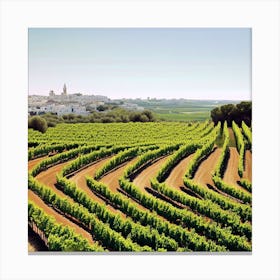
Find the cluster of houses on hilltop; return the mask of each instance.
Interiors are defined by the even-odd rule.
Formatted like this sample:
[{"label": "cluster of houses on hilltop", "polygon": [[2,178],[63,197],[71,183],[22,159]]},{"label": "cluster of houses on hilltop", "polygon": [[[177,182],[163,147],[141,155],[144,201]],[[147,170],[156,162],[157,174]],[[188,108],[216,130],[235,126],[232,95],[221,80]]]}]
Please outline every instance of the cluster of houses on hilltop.
[{"label": "cluster of houses on hilltop", "polygon": [[[52,89],[49,93],[49,96],[35,95],[28,95],[28,115],[39,115],[47,113],[52,113],[59,116],[67,114],[87,115],[93,111],[97,111],[98,106],[106,104],[115,103],[105,96],[99,95],[84,95],[80,93],[68,94],[66,86],[64,83],[63,91],[60,95],[56,95]],[[144,108],[140,107],[136,104],[128,103],[124,103],[117,106],[128,110],[143,110]]]},{"label": "cluster of houses on hilltop", "polygon": [[85,115],[89,114],[89,111],[87,111],[85,106],[81,106],[78,104],[69,104],[65,105],[61,104],[46,104],[48,105],[36,106],[29,106],[28,111],[29,115],[39,115],[47,113],[51,113],[55,114],[59,116],[72,113],[74,114]]}]

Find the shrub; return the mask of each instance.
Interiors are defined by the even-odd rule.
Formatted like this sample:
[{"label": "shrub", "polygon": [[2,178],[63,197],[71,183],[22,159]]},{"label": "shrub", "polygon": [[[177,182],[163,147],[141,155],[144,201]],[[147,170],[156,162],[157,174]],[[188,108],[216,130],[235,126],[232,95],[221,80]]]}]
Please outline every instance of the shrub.
[{"label": "shrub", "polygon": [[28,121],[28,128],[34,128],[32,129],[37,130],[43,133],[45,133],[47,131],[48,127],[47,121],[44,119],[38,116],[33,116],[35,117],[31,117]]}]

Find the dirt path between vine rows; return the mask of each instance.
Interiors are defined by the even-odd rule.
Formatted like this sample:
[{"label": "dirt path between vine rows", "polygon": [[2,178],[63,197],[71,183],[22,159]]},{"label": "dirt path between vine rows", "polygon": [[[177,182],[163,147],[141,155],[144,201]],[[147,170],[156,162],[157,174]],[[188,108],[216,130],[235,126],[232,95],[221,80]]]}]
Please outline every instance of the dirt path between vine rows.
[{"label": "dirt path between vine rows", "polygon": [[131,165],[135,163],[138,159],[137,157],[133,159],[128,161],[124,164],[118,168],[111,172],[106,175],[100,179],[101,182],[105,184],[109,187],[111,191],[116,192],[117,192],[117,189],[120,188],[119,183],[119,179],[123,174],[128,165]]},{"label": "dirt path between vine rows", "polygon": [[77,187],[82,190],[91,198],[95,201],[100,203],[101,204],[106,204],[106,206],[111,212],[119,214],[124,217],[124,214],[120,211],[108,204],[101,198],[96,195],[91,191],[87,185],[85,176],[88,176],[93,177],[96,171],[108,161],[112,158],[110,156],[109,158],[103,159],[96,163],[94,163],[88,167],[75,174],[74,176],[69,178],[70,181],[75,182]]},{"label": "dirt path between vine rows", "polygon": [[[149,166],[147,167],[142,171],[134,178],[133,183],[138,188],[144,193],[148,193],[151,195],[145,188],[146,187],[151,188],[150,179],[154,178],[157,174],[160,168],[164,162],[168,160],[169,156],[164,156],[164,157],[155,162]],[[151,211],[150,209],[143,206],[142,205],[135,202],[137,205],[137,206],[146,211]],[[159,215],[157,215],[160,219],[165,220],[167,219],[158,214]]]},{"label": "dirt path between vine rows", "polygon": [[[218,162],[222,149],[220,148],[216,148],[206,159],[202,161],[197,170],[193,179],[196,182],[202,186],[204,186],[209,189],[210,188],[219,193],[223,195],[228,196],[227,194],[223,192],[216,188],[214,183],[212,179],[212,174]],[[231,148],[229,149],[233,149],[237,150],[235,148]]]},{"label": "dirt path between vine rows", "polygon": [[173,168],[171,172],[167,178],[165,182],[166,182],[168,186],[181,190],[180,187],[184,186],[183,180],[184,174],[185,176],[187,166],[192,158],[193,156],[193,154],[192,154],[182,160]]},{"label": "dirt path between vine rows", "polygon": [[45,157],[41,157],[33,160],[28,161],[28,171],[32,170],[34,166],[41,162],[43,160],[49,157],[47,156],[43,156]]},{"label": "dirt path between vine rows", "polygon": [[236,148],[234,148],[230,147],[229,150],[230,150],[230,154],[226,170],[225,171],[223,179],[226,183],[233,185],[237,185],[237,181],[241,180],[240,179],[240,177],[238,174],[238,168],[239,154]]},{"label": "dirt path between vine rows", "polygon": [[[30,234],[28,234],[28,251],[31,252],[42,251],[42,250],[46,251],[44,245],[41,244],[43,243],[40,238],[40,237],[30,231]],[[33,160],[28,161],[28,171],[30,171],[38,164],[43,160],[47,158],[48,158],[48,156],[44,156]],[[28,191],[28,199],[30,199],[30,194],[29,196],[30,191]],[[35,195],[34,192],[33,194]]]},{"label": "dirt path between vine rows", "polygon": [[90,233],[80,227],[62,215],[57,212],[52,208],[46,205],[42,199],[33,192],[30,190],[28,190],[28,199],[34,203],[39,207],[47,214],[53,216],[57,222],[70,227],[74,229],[77,234],[80,234],[89,241],[90,244],[93,244],[94,242]]},{"label": "dirt path between vine rows", "polygon": [[65,195],[62,191],[58,190],[55,186],[56,180],[56,174],[60,172],[63,168],[65,166],[71,162],[72,161],[67,161],[69,162],[64,162],[56,165],[47,169],[48,170],[43,171],[36,176],[35,178],[41,183],[47,186],[53,190],[56,194],[62,197],[64,197],[72,201],[73,201],[69,196]]},{"label": "dirt path between vine rows", "polygon": [[[224,182],[241,190],[249,194],[249,192],[238,184],[238,182],[240,179],[240,177],[238,173],[238,168],[239,154],[236,148],[230,148],[230,155],[226,170],[223,178]],[[249,165],[247,166],[248,170],[248,176],[250,176],[249,173],[250,172],[249,170],[250,166]]]},{"label": "dirt path between vine rows", "polygon": [[[69,220],[69,219],[61,215],[52,208],[46,205],[43,200],[40,199],[40,197],[30,190],[28,190],[28,199],[32,200],[48,214],[53,215],[59,223],[60,222],[64,224],[64,225],[68,225],[74,227],[75,231],[80,234],[82,234],[84,238],[89,239],[93,244],[94,240],[93,242],[91,235],[88,232]],[[51,189],[58,195],[61,197],[66,198],[70,201],[74,203],[74,200],[55,187],[56,179],[56,174],[60,172],[64,166],[70,163],[72,161],[67,161],[69,162],[64,162],[56,165],[40,173],[36,176],[36,179],[41,183],[42,183]],[[36,203],[38,202],[39,204]]]},{"label": "dirt path between vine rows", "polygon": [[212,172],[213,172],[221,154],[221,148],[216,148],[206,159],[201,162],[196,172],[195,173],[193,180],[197,183],[205,186],[208,184],[213,186],[214,184],[212,180]]},{"label": "dirt path between vine rows", "polygon": [[252,155],[251,151],[246,150],[245,157],[245,170],[243,174],[243,178],[249,180],[251,183],[252,181]]},{"label": "dirt path between vine rows", "polygon": [[[135,163],[138,159],[139,158],[135,158],[127,162],[121,166],[100,179],[101,182],[105,184],[109,187],[111,191],[116,192],[118,192],[118,189],[121,189],[119,183],[118,179],[123,175],[124,171],[129,164],[131,164]],[[136,205],[139,209],[144,210],[149,210],[142,205],[130,198],[132,204]],[[124,192],[125,193],[121,192],[128,198],[129,198],[129,195]],[[122,212],[121,213],[124,215]]]},{"label": "dirt path between vine rows", "polygon": [[154,178],[157,174],[162,165],[168,160],[168,156],[167,156],[160,159],[146,168],[136,176],[136,177],[133,181],[133,182],[137,187],[141,189],[141,191],[146,191],[145,188],[146,187],[151,187],[150,180],[150,179]]},{"label": "dirt path between vine rows", "polygon": [[[109,186],[110,190],[114,192],[118,192],[118,189],[121,189],[119,185],[119,183],[118,179],[123,175],[124,171],[128,165],[135,163],[138,159],[137,157],[127,162],[121,166],[100,179],[100,181],[104,183]],[[142,205],[136,201],[129,197],[129,195],[124,192],[123,194],[128,198],[129,198],[131,203],[141,210],[148,211],[150,211],[151,210],[147,208]],[[137,178],[141,173],[136,177]],[[146,169],[143,171],[142,171],[143,173]]]}]

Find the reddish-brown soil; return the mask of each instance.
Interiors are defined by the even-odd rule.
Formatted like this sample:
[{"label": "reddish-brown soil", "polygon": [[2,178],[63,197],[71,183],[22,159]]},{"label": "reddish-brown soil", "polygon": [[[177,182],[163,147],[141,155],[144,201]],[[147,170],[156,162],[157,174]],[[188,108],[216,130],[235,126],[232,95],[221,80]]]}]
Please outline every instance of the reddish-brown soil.
[{"label": "reddish-brown soil", "polygon": [[[48,169],[48,170],[44,171],[37,176],[38,181],[50,187],[58,194],[64,196],[62,197],[66,197],[66,195],[58,190],[54,187],[54,183],[56,182],[55,174],[61,170],[66,163],[62,163],[62,164],[57,165]],[[37,239],[40,237],[34,238],[34,234],[29,234],[28,237],[28,251],[31,252],[36,251],[40,251],[40,241]],[[44,210],[48,208],[49,209],[53,209],[49,207],[39,198],[39,197],[30,190],[28,190],[28,199],[31,200]],[[36,165],[44,159],[48,157],[47,156],[35,159],[28,162],[28,169],[29,171]],[[60,215],[55,211],[54,210],[45,213],[49,214],[54,213],[59,217],[62,215]],[[66,220],[70,223],[73,224],[66,218],[62,221]],[[36,203],[36,202],[40,202],[40,205]]]},{"label": "reddish-brown soil", "polygon": [[[144,187],[151,187],[150,180],[150,179],[154,178],[157,174],[162,165],[168,160],[169,156],[162,158],[153,164],[148,167],[144,170],[134,179],[133,183],[144,191],[146,191]],[[183,186],[183,177],[185,173],[187,165],[193,155],[190,156],[184,159],[173,169],[171,173],[168,177],[166,181],[166,183],[170,186],[180,189],[179,187]],[[175,200],[173,200],[175,203],[181,207],[188,209],[192,211],[189,207],[179,203]]]},{"label": "reddish-brown soil", "polygon": [[[111,158],[107,158],[105,159],[98,161],[100,162],[94,163],[88,167],[78,172],[73,176],[68,179],[76,183],[76,185],[82,189],[87,192],[89,191],[88,186],[87,188],[86,183],[85,176],[94,177],[96,171],[107,162]],[[86,189],[85,187],[86,185]]]},{"label": "reddish-brown soil", "polygon": [[[110,160],[110,158],[106,158],[96,163],[94,163],[90,166],[84,169],[77,173],[72,177],[68,179],[76,183],[76,186],[86,192],[87,195],[94,200],[102,204],[105,204],[105,201],[99,197],[94,194],[88,187],[86,181],[85,176],[88,176],[93,177],[96,171],[109,160]],[[124,217],[124,214],[118,210],[109,205],[105,206],[111,211],[119,214]]]},{"label": "reddish-brown soil", "polygon": [[240,176],[238,174],[238,167],[239,155],[237,149],[235,148],[230,147],[230,154],[226,170],[225,171],[223,179],[226,183],[228,183],[232,185],[237,185],[237,181],[240,180]]},{"label": "reddish-brown soil", "polygon": [[40,249],[36,246],[37,245],[33,243],[33,239],[32,241],[31,239],[28,235],[28,252],[33,252],[40,251]]},{"label": "reddish-brown soil", "polygon": [[72,199],[70,198],[63,193],[63,192],[59,190],[55,187],[56,179],[56,174],[60,172],[64,166],[70,163],[70,161],[62,163],[61,163],[49,168],[46,170],[38,174],[38,176],[36,176],[36,179],[41,183],[51,188],[54,192],[62,197],[66,197],[69,198],[70,201]]},{"label": "reddish-brown soil", "polygon": [[[228,162],[227,167],[224,174],[223,180],[227,183],[237,188],[249,193],[249,192],[242,187],[237,183],[240,179],[240,177],[238,173],[238,168],[239,154],[236,148],[234,148],[230,147],[230,156]],[[248,168],[249,170],[249,165]]]},{"label": "reddish-brown soil", "polygon": [[[164,164],[165,161],[168,160],[168,156],[165,156],[149,166],[142,171],[137,175],[133,181],[134,186],[135,185],[143,191],[143,192],[147,192],[145,188],[146,187],[151,187],[150,180],[156,176],[162,164]],[[141,209],[150,211],[151,210],[142,206],[142,205],[135,202],[137,206]],[[165,218],[161,216],[158,217],[164,220],[165,220]]]},{"label": "reddish-brown soil", "polygon": [[[220,157],[222,149],[220,148],[216,148],[206,159],[202,161],[197,170],[193,179],[196,182],[202,186],[208,187],[208,189],[211,185],[211,189],[212,189],[223,195],[228,196],[227,194],[223,192],[216,188],[214,183],[212,179],[212,175]],[[237,172],[237,169],[232,169],[235,162],[229,165],[231,166],[229,170],[228,171],[229,175],[227,176],[232,176],[231,172]],[[235,150],[236,152],[236,148],[230,148],[230,150]],[[235,200],[237,199],[233,198],[231,199]]]},{"label": "reddish-brown soil", "polygon": [[162,158],[143,170],[143,171],[139,173],[133,181],[133,183],[143,191],[145,191],[145,187],[151,187],[150,180],[156,176],[161,166],[168,158],[169,157],[164,157]]},{"label": "reddish-brown soil", "polygon": [[251,183],[252,181],[252,155],[251,151],[246,150],[245,157],[245,170],[243,174],[243,178],[249,180]]},{"label": "reddish-brown soil", "polygon": [[167,178],[165,182],[166,182],[168,186],[181,190],[180,187],[183,186],[184,186],[183,180],[184,174],[185,176],[187,166],[193,156],[193,154],[189,156],[180,161],[173,169]]},{"label": "reddish-brown soil", "polygon": [[212,174],[219,159],[221,152],[221,148],[216,148],[206,159],[202,161],[197,170],[193,179],[193,180],[199,184],[204,185],[211,184],[213,187]]},{"label": "reddish-brown soil", "polygon": [[111,191],[115,192],[120,188],[119,183],[119,178],[123,175],[124,171],[128,165],[133,164],[139,159],[137,158],[135,158],[131,160],[126,162],[126,163],[113,171],[109,173],[100,179],[101,182],[105,184],[109,187]]},{"label": "reddish-brown soil", "polygon": [[[100,179],[100,181],[107,185],[110,189],[111,191],[116,192],[119,190],[117,189],[121,189],[119,185],[119,178],[123,175],[124,171],[127,166],[127,165],[135,163],[138,159],[139,158],[135,158],[127,162],[123,165],[113,171],[109,173],[105,176]],[[133,200],[131,200],[131,203],[135,204],[139,208],[143,210],[147,210],[147,209]]]},{"label": "reddish-brown soil", "polygon": [[[226,196],[229,196],[215,187],[215,185],[212,179],[212,174],[219,159],[221,152],[221,148],[216,148],[199,166],[197,171],[196,172],[194,177],[193,180],[202,186],[208,187],[208,189],[211,185],[211,189],[212,189]],[[234,149],[236,148],[231,148]]]},{"label": "reddish-brown soil", "polygon": [[34,203],[39,207],[44,210],[45,213],[54,217],[57,222],[70,227],[74,229],[77,234],[81,234],[84,238],[86,238],[92,245],[94,242],[90,233],[86,231],[62,215],[57,212],[52,208],[48,206],[42,201],[40,197],[30,190],[28,190],[28,199]]},{"label": "reddish-brown soil", "polygon": [[[28,199],[32,200],[34,202],[46,212],[46,213],[54,216],[54,214],[59,215],[55,217],[57,221],[70,226],[75,225],[74,228],[75,229],[77,233],[81,233],[84,237],[88,239],[93,243],[92,239],[90,234],[74,223],[72,222],[67,218],[61,215],[54,210],[50,207],[45,204],[39,197],[30,190],[28,190]],[[70,161],[62,163],[61,163],[54,166],[40,173],[39,174],[36,178],[40,183],[42,183],[52,189],[55,193],[61,197],[67,198],[68,200],[73,201],[70,197],[66,195],[55,187],[56,179],[56,174],[60,172],[64,166],[70,163]],[[36,203],[39,202],[40,204]]]},{"label": "reddish-brown soil", "polygon": [[43,160],[49,156],[43,156],[45,157],[41,157],[33,160],[28,161],[28,171],[32,170],[33,167]]},{"label": "reddish-brown soil", "polygon": [[[119,179],[123,174],[124,171],[127,166],[127,165],[135,163],[138,159],[139,158],[135,158],[131,160],[122,165],[111,172],[110,172],[100,179],[100,183],[101,182],[105,184],[109,187],[111,191],[116,192],[118,192],[118,189],[121,189],[119,185]],[[102,162],[96,164],[96,166],[92,166],[87,169],[88,170],[80,171],[84,173],[83,174],[79,173],[75,175],[72,179],[76,180],[78,183],[79,187],[86,188],[88,188],[82,178],[78,179],[78,182],[76,176],[80,174],[81,174],[82,177],[90,173],[91,176],[93,176],[96,170],[103,165],[106,161],[102,161]],[[150,210],[143,206],[132,199],[131,198],[131,203],[135,204],[139,209],[146,210]],[[109,205],[107,205],[108,207],[111,211],[119,213],[122,217],[126,215],[124,214],[118,210],[117,210]],[[96,197],[95,195],[91,194],[92,197],[97,200],[104,203],[104,201],[100,198]],[[90,191],[89,189],[87,190]]]}]

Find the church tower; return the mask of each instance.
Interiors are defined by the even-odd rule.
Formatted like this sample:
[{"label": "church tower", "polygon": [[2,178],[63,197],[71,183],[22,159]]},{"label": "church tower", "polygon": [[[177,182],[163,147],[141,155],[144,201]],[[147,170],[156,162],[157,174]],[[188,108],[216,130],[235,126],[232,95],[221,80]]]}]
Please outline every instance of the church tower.
[{"label": "church tower", "polygon": [[64,84],[63,89],[63,93],[62,91],[61,95],[66,96],[67,95],[67,91],[66,84]]}]

